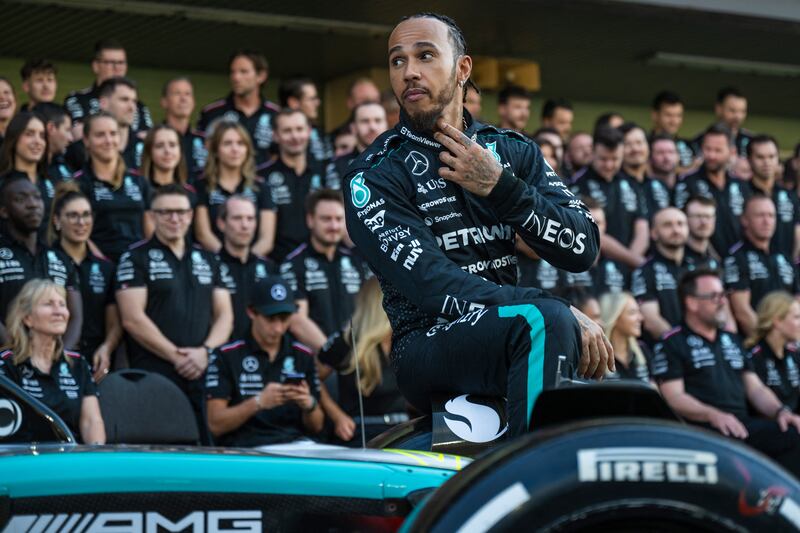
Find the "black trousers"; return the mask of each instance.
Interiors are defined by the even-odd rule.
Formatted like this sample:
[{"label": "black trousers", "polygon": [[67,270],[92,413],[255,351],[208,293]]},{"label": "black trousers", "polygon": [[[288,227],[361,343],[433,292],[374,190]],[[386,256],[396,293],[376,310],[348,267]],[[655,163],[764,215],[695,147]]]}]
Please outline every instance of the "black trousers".
[{"label": "black trousers", "polygon": [[430,412],[430,398],[432,393],[473,394],[506,397],[509,422],[509,435],[514,436],[527,432],[531,422],[531,413],[535,401],[543,389],[554,387],[559,355],[565,355],[572,368],[576,368],[580,353],[580,329],[574,316],[567,306],[559,300],[544,298],[494,306],[470,312],[455,321],[405,335],[396,341],[392,357],[400,390],[414,407],[423,412]]},{"label": "black trousers", "polygon": [[773,459],[800,479],[800,435],[794,427],[790,426],[786,432],[782,432],[776,421],[771,420],[751,418],[742,421],[748,431],[749,435],[745,442]]}]

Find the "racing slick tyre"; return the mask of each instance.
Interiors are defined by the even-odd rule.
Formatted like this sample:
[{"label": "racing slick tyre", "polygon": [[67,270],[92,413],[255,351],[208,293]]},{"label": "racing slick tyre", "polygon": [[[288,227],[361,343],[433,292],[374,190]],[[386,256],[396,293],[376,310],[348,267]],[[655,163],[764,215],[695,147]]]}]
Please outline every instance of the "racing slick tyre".
[{"label": "racing slick tyre", "polygon": [[442,485],[408,523],[406,530],[415,532],[494,531],[767,531],[771,533],[800,530],[800,483],[790,474],[758,452],[717,434],[672,422],[628,418],[584,421],[530,434],[504,445],[472,464]]}]

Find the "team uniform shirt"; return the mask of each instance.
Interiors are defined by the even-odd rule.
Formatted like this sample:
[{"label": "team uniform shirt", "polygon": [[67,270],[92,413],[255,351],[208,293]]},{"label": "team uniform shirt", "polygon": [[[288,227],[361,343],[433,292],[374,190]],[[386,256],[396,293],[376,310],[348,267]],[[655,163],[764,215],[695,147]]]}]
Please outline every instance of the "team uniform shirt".
[{"label": "team uniform shirt", "polygon": [[638,342],[638,346],[645,358],[645,362],[640,362],[636,356],[632,353],[627,367],[617,358],[615,362],[615,372],[607,373],[603,380],[610,381],[630,380],[649,383],[650,377],[649,362],[652,361],[652,353],[647,345],[642,342]]},{"label": "team uniform shirt", "polygon": [[234,324],[231,339],[240,339],[245,338],[249,331],[251,322],[246,312],[248,307],[252,289],[258,281],[278,273],[277,265],[270,260],[250,253],[244,263],[237,257],[230,255],[224,245],[217,256],[220,262],[221,282],[230,293],[234,318]]},{"label": "team uniform shirt", "polygon": [[206,177],[196,181],[194,187],[197,193],[197,205],[207,207],[210,225],[215,236],[222,242],[225,238],[216,223],[220,207],[224,204],[227,199],[236,194],[241,195],[254,203],[257,209],[256,217],[257,227],[253,242],[258,239],[260,224],[260,213],[265,210],[273,210],[274,206],[268,188],[261,177],[255,176],[252,185],[247,185],[245,179],[241,179],[233,191],[225,189],[218,183],[214,189],[209,191],[209,183]]},{"label": "team uniform shirt", "polygon": [[51,408],[69,427],[76,435],[80,435],[80,417],[83,398],[90,396],[98,396],[97,387],[92,377],[90,365],[79,353],[65,350],[59,358],[52,362],[50,372],[44,373],[32,364],[30,359],[17,364],[13,363],[13,352],[7,350],[0,353],[0,374],[8,378],[32,396]]},{"label": "team uniform shirt", "polygon": [[[113,288],[115,266],[108,259],[93,255],[91,251],[87,249],[87,255],[79,265],[72,260],[73,267],[77,272],[82,300],[83,319],[79,347],[79,351],[91,362],[94,353],[106,337],[106,324],[105,315],[106,307],[115,303]],[[71,260],[57,241],[53,247]]]},{"label": "team uniform shirt", "polygon": [[521,286],[528,286],[550,291],[554,291],[560,288],[569,287],[584,288],[592,295],[598,297],[607,292],[620,292],[628,289],[630,281],[630,270],[625,266],[608,258],[602,258],[586,272],[576,273],[556,268],[546,261],[542,260],[533,260],[522,254],[518,259],[519,278],[517,283]]},{"label": "team uniform shirt", "polygon": [[712,245],[708,247],[705,253],[701,253],[695,250],[687,243],[684,248],[684,262],[688,270],[693,270],[702,268],[720,271],[722,267],[722,262],[720,259],[712,249]]},{"label": "team uniform shirt", "polygon": [[645,199],[637,182],[621,173],[619,173],[609,182],[597,174],[592,167],[588,167],[576,175],[570,188],[575,195],[590,197],[600,204],[606,215],[607,223],[607,234],[613,237],[625,246],[629,245],[633,237],[633,230],[635,222],[639,219],[647,219],[648,216]]},{"label": "team uniform shirt", "polygon": [[517,287],[516,238],[518,234],[539,256],[554,265],[579,272],[588,269],[598,256],[599,232],[584,204],[569,191],[544,159],[537,145],[522,134],[475,122],[464,110],[465,135],[490,151],[503,169],[497,184],[487,197],[476,196],[439,176],[441,144],[425,134],[414,131],[402,110],[399,124],[383,134],[353,162],[342,182],[348,233],[382,285],[385,309],[393,328],[393,358],[401,357],[406,343],[413,340],[413,331],[460,318],[466,313],[497,304],[550,296],[535,288]]},{"label": "team uniform shirt", "polygon": [[640,182],[633,177],[622,171],[622,174],[629,178],[631,182],[637,185],[639,189],[639,193],[643,199],[649,218],[652,218],[658,211],[671,205],[672,201],[672,193],[663,182],[657,179],[647,176]]},{"label": "team uniform shirt", "polygon": [[[124,290],[130,288],[147,288],[146,314],[166,337],[178,347],[198,347],[203,345],[210,329],[213,318],[213,291],[218,288],[223,288],[219,263],[215,255],[196,246],[187,244],[183,258],[176,257],[170,248],[155,237],[138,243],[122,255],[116,273],[115,290]],[[184,379],[178,375],[172,364],[152,353],[129,336],[128,341],[128,354],[131,366],[159,373],[181,384]]]},{"label": "team uniform shirt", "polygon": [[280,268],[280,273],[293,290],[296,300],[307,300],[309,317],[317,324],[327,337],[342,329],[349,320],[355,309],[355,297],[365,279],[365,270],[343,245],[338,246],[333,260],[329,261],[325,255],[316,251],[309,243],[305,243],[289,254]]},{"label": "team uniform shirt", "polygon": [[[303,373],[312,395],[319,401],[319,384],[313,355],[309,348],[285,334],[274,361],[270,362],[269,355],[250,337],[227,344],[214,351],[210,358],[206,378],[206,390],[208,399],[227,399],[231,408],[256,396],[270,383],[281,383],[281,373]],[[287,442],[305,437],[301,408],[292,401],[270,409],[261,409],[237,429],[216,438],[218,445],[248,447]]]},{"label": "team uniform shirt", "polygon": [[800,222],[800,203],[797,194],[777,184],[773,187],[770,194],[759,189],[752,180],[749,184],[752,190],[762,193],[772,199],[776,210],[776,220],[775,231],[770,243],[770,250],[781,253],[788,258],[794,257],[795,239],[795,229]]},{"label": "team uniform shirt", "polygon": [[47,175],[49,179],[57,183],[61,181],[71,180],[76,169],[69,164],[64,154],[58,154],[53,156],[47,168]]},{"label": "team uniform shirt", "polygon": [[256,163],[261,164],[270,158],[270,149],[273,139],[272,117],[281,109],[270,101],[262,100],[256,112],[248,116],[234,106],[232,92],[226,98],[218,100],[209,104],[202,109],[196,128],[205,136],[210,125],[216,120],[221,119],[240,123],[250,134],[255,150]]},{"label": "team uniform shirt", "polygon": [[677,291],[679,279],[687,270],[685,263],[677,264],[672,260],[665,257],[656,249],[643,266],[634,271],[632,281],[632,295],[641,303],[655,301],[659,304],[660,314],[668,323],[674,326],[680,323],[682,319],[682,313]]},{"label": "team uniform shirt", "polygon": [[334,158],[327,166],[325,172],[325,187],[338,190],[341,186],[341,178],[345,175],[350,164],[358,157],[359,153],[356,149],[351,152]]},{"label": "team uniform shirt", "polygon": [[762,340],[750,350],[748,357],[753,370],[759,377],[763,383],[771,389],[782,403],[786,405],[795,413],[800,403],[800,353],[797,346],[793,343],[787,344],[784,348],[784,354],[783,358],[778,358],[766,340]]},{"label": "team uniform shirt", "polygon": [[[734,143],[738,157],[747,158],[747,147],[754,135],[748,130],[744,129],[740,129],[735,136]],[[705,133],[699,133],[692,141],[692,147],[697,155],[702,157],[702,141]]]},{"label": "team uniform shirt", "polygon": [[194,176],[202,172],[205,166],[208,157],[208,153],[205,144],[205,138],[201,131],[189,128],[183,133],[179,132],[181,147],[181,152],[186,161],[188,174],[190,176]]},{"label": "team uniform shirt", "polygon": [[78,290],[78,278],[72,262],[68,256],[62,252],[46,247],[39,240],[34,255],[29,251],[27,246],[12,239],[8,235],[0,234],[0,319],[4,324],[11,302],[28,280],[41,278],[49,279],[68,290]]},{"label": "team uniform shirt", "polygon": [[[35,184],[40,194],[44,208],[44,213],[38,233],[39,239],[46,243],[47,237],[47,230],[51,212],[53,199],[55,195],[56,184],[60,181],[50,177],[49,174],[44,176],[38,176]],[[12,170],[0,176],[0,183],[7,178],[23,177],[28,178],[27,173],[15,170]]]},{"label": "team uniform shirt", "polygon": [[129,129],[128,140],[125,149],[120,153],[126,166],[130,171],[139,169],[141,166],[144,149],[144,140],[138,137],[132,127]]},{"label": "team uniform shirt", "polygon": [[297,175],[295,171],[279,158],[269,164],[259,167],[259,172],[264,176],[269,188],[272,202],[277,210],[277,222],[274,248],[270,255],[277,262],[282,262],[289,252],[295,249],[309,238],[309,232],[306,222],[305,200],[309,193],[322,187],[323,167],[319,162],[308,160],[306,168],[302,175]]},{"label": "team uniform shirt", "polygon": [[[93,86],[69,93],[64,102],[64,106],[69,114],[73,122],[83,122],[88,116],[96,114],[100,111],[99,94],[99,86],[95,84],[91,85]],[[153,127],[152,117],[149,108],[141,101],[137,99],[136,109],[131,126],[134,132],[137,133],[146,131]]]},{"label": "team uniform shirt", "polygon": [[[348,372],[352,357],[352,351],[342,334],[338,332],[330,337],[318,354],[319,361],[337,370],[338,388],[338,403],[344,412],[353,418],[360,416],[359,405],[359,397],[355,371]],[[389,359],[378,344],[381,369],[381,380],[369,395],[363,396],[364,416],[381,416],[387,414],[402,413],[406,411],[406,401],[398,387],[395,374],[390,365]]]},{"label": "team uniform shirt", "polygon": [[762,298],[770,292],[777,290],[783,290],[795,295],[800,293],[800,282],[791,261],[785,256],[778,252],[766,253],[752,245],[746,238],[732,248],[729,256],[724,259],[724,281],[726,289],[732,291],[741,291],[750,290],[750,306],[755,309]]},{"label": "team uniform shirt", "polygon": [[[693,141],[675,136],[673,137],[679,157],[679,161],[678,166],[684,168],[690,167],[696,157],[696,152],[693,143]],[[648,144],[652,144],[653,139],[657,133],[651,131],[648,137]]]},{"label": "team uniform shirt", "polygon": [[90,163],[74,176],[84,194],[89,198],[94,216],[94,223],[91,238],[104,255],[115,261],[132,244],[143,239],[143,219],[145,211],[149,209],[150,187],[146,180],[136,173],[126,171],[121,187],[114,189],[112,185],[99,179],[95,174]]},{"label": "team uniform shirt", "polygon": [[711,243],[720,254],[725,254],[741,237],[740,224],[739,220],[743,212],[745,203],[750,194],[750,187],[744,182],[726,173],[726,181],[723,189],[719,189],[710,182],[705,166],[703,164],[697,171],[691,174],[681,177],[675,188],[675,204],[679,209],[683,209],[690,196],[702,196],[715,199],[716,205],[716,223],[715,230],[711,237]]},{"label": "team uniform shirt", "polygon": [[666,333],[655,347],[652,369],[653,377],[660,383],[680,378],[684,380],[685,391],[699,401],[731,414],[742,420],[748,419],[746,394],[743,381],[743,372],[752,370],[739,337],[731,333],[720,330],[712,343],[683,324]]},{"label": "team uniform shirt", "polygon": [[318,126],[312,126],[311,128],[309,141],[308,154],[317,161],[324,164],[330,161],[333,157],[333,151],[330,140]]}]

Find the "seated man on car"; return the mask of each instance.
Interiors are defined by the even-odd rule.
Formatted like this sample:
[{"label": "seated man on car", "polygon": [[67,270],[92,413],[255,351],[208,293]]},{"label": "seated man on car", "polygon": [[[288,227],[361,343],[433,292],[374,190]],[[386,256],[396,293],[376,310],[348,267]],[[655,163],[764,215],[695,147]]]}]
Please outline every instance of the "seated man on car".
[{"label": "seated man on car", "polygon": [[318,405],[319,395],[319,383],[311,350],[293,339],[287,332],[291,314],[297,310],[291,291],[280,277],[270,277],[254,284],[247,313],[251,320],[250,330],[246,338],[222,346],[213,352],[209,361],[206,380],[208,424],[217,444],[227,446],[256,446],[292,442],[322,431],[324,414]]}]

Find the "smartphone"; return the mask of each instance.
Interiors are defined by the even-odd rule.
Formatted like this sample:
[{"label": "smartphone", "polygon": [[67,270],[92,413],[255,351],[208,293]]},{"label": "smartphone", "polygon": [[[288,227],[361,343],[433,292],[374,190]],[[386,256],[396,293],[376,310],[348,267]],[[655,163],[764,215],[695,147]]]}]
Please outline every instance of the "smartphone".
[{"label": "smartphone", "polygon": [[306,376],[304,372],[289,372],[281,371],[281,383],[293,385],[298,385],[305,380]]}]

